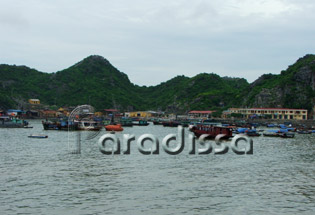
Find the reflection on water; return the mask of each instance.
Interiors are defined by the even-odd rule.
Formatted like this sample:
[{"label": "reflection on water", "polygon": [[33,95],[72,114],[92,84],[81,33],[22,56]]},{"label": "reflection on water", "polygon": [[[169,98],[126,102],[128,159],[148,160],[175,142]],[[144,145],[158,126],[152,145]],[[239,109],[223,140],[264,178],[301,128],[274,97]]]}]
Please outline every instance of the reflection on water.
[{"label": "reflection on water", "polygon": [[[98,150],[97,139],[86,141],[82,132],[82,153],[78,155],[69,153],[67,140],[68,136],[67,132],[49,131],[43,131],[39,121],[31,121],[33,129],[1,129],[0,149],[0,214],[15,214],[19,213],[30,214],[40,213],[47,214],[175,214],[183,213],[190,214],[290,214],[304,213],[311,214],[315,209],[315,135],[298,135],[293,139],[289,139],[261,137],[254,138],[254,155],[237,155],[230,151],[224,155],[188,155],[187,147],[181,154],[174,156],[166,154],[160,147],[160,155],[143,155],[137,150],[136,141],[132,142],[131,155],[104,155]],[[177,133],[177,129],[151,125],[146,127],[125,128],[123,134],[134,134],[138,138],[141,134],[150,133],[156,135],[161,142],[163,137],[171,133]],[[49,139],[38,139],[26,138],[31,133],[48,135]],[[122,134],[116,134],[122,139]]]}]

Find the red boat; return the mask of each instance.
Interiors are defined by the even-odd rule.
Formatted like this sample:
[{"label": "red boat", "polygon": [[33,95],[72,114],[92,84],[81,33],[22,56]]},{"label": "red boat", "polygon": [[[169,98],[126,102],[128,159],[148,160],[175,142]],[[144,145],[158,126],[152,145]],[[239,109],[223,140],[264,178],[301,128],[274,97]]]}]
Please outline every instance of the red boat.
[{"label": "red boat", "polygon": [[232,132],[232,128],[215,126],[211,125],[195,125],[191,127],[190,126],[190,131],[192,131],[195,135],[195,136],[199,138],[201,135],[206,134],[207,134],[209,139],[214,139],[216,136],[220,134],[224,134],[225,135],[223,138],[223,139],[227,139],[231,137],[233,137]]},{"label": "red boat", "polygon": [[122,124],[119,124],[115,125],[106,125],[105,127],[106,131],[123,131],[123,129],[121,125]]}]

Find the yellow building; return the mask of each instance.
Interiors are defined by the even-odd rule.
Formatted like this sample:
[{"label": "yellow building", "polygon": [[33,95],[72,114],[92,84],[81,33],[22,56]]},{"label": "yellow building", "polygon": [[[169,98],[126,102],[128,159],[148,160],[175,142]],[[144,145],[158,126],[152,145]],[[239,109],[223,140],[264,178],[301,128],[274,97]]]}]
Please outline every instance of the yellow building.
[{"label": "yellow building", "polygon": [[237,114],[241,114],[244,118],[252,118],[259,117],[275,119],[283,119],[302,120],[306,120],[307,118],[308,111],[305,109],[297,109],[277,108],[230,108],[228,111],[229,114],[233,114],[233,113]]},{"label": "yellow building", "polygon": [[152,117],[152,113],[149,111],[139,111],[135,112],[129,112],[125,113],[125,116],[130,117],[135,117],[148,118]]},{"label": "yellow building", "polygon": [[145,118],[160,117],[164,115],[164,112],[148,111],[137,111],[133,112],[125,112],[124,115],[126,117],[136,117]]},{"label": "yellow building", "polygon": [[29,99],[28,102],[33,105],[40,104],[40,100],[38,99]]}]

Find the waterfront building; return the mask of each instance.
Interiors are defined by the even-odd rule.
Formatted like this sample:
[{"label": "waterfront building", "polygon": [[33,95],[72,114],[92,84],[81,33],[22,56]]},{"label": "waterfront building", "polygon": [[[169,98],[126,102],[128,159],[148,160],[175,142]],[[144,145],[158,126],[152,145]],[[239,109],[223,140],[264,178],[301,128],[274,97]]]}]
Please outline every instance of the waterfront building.
[{"label": "waterfront building", "polygon": [[228,110],[224,112],[225,117],[226,116],[231,115],[229,116],[237,115],[247,119],[254,118],[259,118],[278,119],[299,120],[307,120],[308,112],[306,109],[298,109],[278,108],[229,108]]}]

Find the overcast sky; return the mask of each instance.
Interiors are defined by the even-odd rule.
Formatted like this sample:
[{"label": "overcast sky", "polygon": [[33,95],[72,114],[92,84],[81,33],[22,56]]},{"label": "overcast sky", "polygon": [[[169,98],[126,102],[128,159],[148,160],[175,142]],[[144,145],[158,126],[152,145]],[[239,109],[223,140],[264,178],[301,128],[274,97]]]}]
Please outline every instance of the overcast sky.
[{"label": "overcast sky", "polygon": [[215,73],[221,76],[242,77],[251,82],[264,73],[271,73],[278,74],[305,54],[314,54],[315,46],[315,0],[177,0],[37,0],[0,0],[0,63],[22,65],[26,65],[41,71],[50,73],[62,70],[71,66],[86,57],[93,54],[100,55],[109,60],[117,69],[127,74],[132,82],[139,85],[155,85],[168,80],[178,75],[183,75],[191,77],[201,73]]}]

